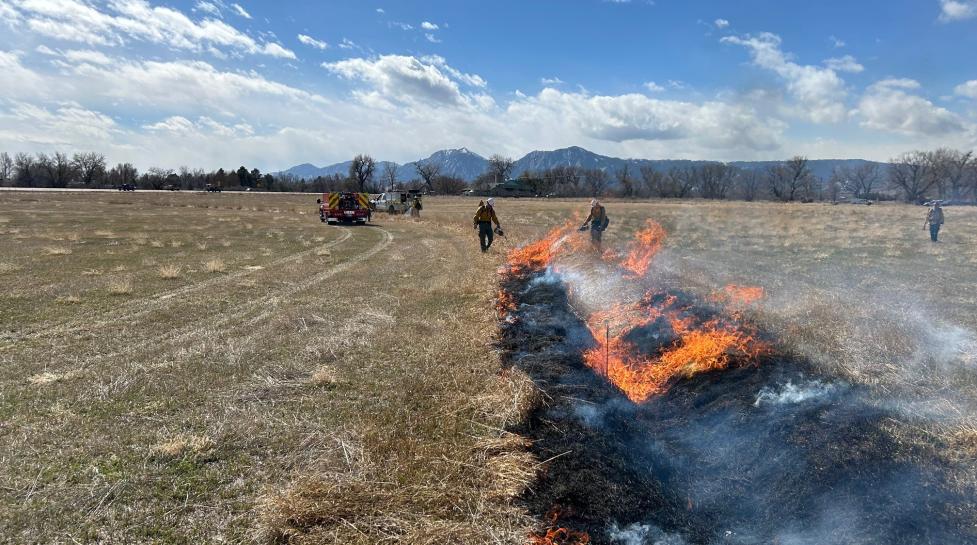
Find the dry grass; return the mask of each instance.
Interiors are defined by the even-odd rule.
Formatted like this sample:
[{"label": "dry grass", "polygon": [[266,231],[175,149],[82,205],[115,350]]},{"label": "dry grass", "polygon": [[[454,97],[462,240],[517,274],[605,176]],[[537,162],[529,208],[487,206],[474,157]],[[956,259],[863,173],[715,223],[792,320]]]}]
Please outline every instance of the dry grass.
[{"label": "dry grass", "polygon": [[182,267],[177,265],[169,264],[167,265],[161,265],[158,270],[159,277],[166,280],[171,280],[180,278],[182,271]]},{"label": "dry grass", "polygon": [[215,258],[209,260],[204,263],[204,267],[207,273],[224,273],[226,270],[226,266],[224,262],[220,259]]},{"label": "dry grass", "polygon": [[47,246],[42,249],[44,254],[48,256],[63,256],[70,255],[73,253],[71,249],[66,247],[56,246]]},{"label": "dry grass", "polygon": [[13,263],[4,262],[0,262],[0,275],[7,274],[19,271],[23,268]]},{"label": "dry grass", "polygon": [[[255,536],[306,543],[522,543],[532,523],[517,500],[542,470],[523,438],[509,432],[546,400],[530,379],[517,371],[502,373],[493,348],[495,274],[505,247],[534,237],[586,206],[584,202],[501,200],[498,210],[509,237],[483,256],[468,222],[475,202],[462,199],[432,199],[419,223],[383,219],[380,228],[335,229],[295,212],[308,210],[315,195],[53,195],[31,202],[29,194],[0,193],[0,216],[32,233],[29,211],[60,203],[76,211],[44,226],[55,237],[86,229],[120,234],[85,240],[70,259],[35,259],[51,239],[0,237],[0,255],[7,264],[31,263],[30,269],[9,268],[2,278],[16,290],[0,291],[0,391],[4,391],[3,426],[18,433],[0,433],[5,466],[0,475],[0,517],[11,542],[132,542],[175,543],[254,542]],[[879,327],[901,332],[910,320],[876,320],[873,313],[849,311],[852,306],[876,307],[909,292],[919,308],[938,308],[944,320],[977,330],[977,302],[969,291],[946,289],[972,279],[977,214],[948,210],[947,242],[937,250],[921,243],[917,208],[609,202],[613,224],[605,239],[609,247],[620,246],[646,217],[658,218],[671,233],[662,264],[681,287],[707,292],[726,283],[763,284],[770,297],[763,316],[800,350],[815,353],[844,334],[838,319],[870,320]],[[175,256],[189,245],[192,251],[218,250],[195,259],[235,264],[226,275],[185,274],[179,286],[155,273],[160,264],[191,260]],[[910,351],[896,334],[879,335],[873,345],[843,344],[833,357],[857,362]],[[960,454],[973,447],[972,435],[955,427]],[[395,241],[364,260],[357,259],[384,241],[384,229]],[[297,259],[308,250],[300,241],[312,241],[320,258]],[[60,293],[84,295],[74,304],[56,302]],[[184,248],[149,242],[184,240]],[[68,381],[72,369],[85,369],[85,375]],[[351,238],[327,248],[346,230]],[[90,270],[107,271],[103,277],[82,275]]]},{"label": "dry grass", "polygon": [[56,300],[59,304],[68,305],[78,304],[81,303],[81,298],[73,295],[68,295],[70,296],[66,296],[58,297]]},{"label": "dry grass", "polygon": [[131,295],[134,290],[133,282],[131,278],[127,277],[121,277],[110,280],[107,286],[107,290],[109,294],[114,296]]}]

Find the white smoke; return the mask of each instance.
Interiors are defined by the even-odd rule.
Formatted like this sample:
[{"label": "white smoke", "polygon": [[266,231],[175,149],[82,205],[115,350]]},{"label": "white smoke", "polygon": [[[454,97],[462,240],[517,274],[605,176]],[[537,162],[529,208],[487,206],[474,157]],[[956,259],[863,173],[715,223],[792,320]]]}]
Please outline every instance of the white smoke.
[{"label": "white smoke", "polygon": [[680,536],[676,534],[668,534],[656,526],[647,524],[641,524],[635,523],[623,528],[619,527],[616,523],[612,523],[607,534],[611,543],[622,545],[687,545],[687,542]]},{"label": "white smoke", "polygon": [[774,405],[795,404],[804,402],[809,400],[827,397],[836,391],[837,387],[832,384],[825,384],[819,381],[813,381],[799,386],[789,381],[777,389],[765,387],[758,393],[754,406],[759,407],[765,404]]}]

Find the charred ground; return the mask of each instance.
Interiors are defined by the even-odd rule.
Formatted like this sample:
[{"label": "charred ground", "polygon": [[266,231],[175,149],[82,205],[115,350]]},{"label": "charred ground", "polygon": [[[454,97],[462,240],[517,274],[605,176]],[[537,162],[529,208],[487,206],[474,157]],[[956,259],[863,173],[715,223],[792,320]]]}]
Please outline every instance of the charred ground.
[{"label": "charred ground", "polygon": [[[803,357],[772,352],[754,362],[738,361],[728,368],[676,380],[665,392],[637,405],[583,362],[582,353],[597,344],[557,275],[538,270],[506,278],[502,288],[513,296],[513,310],[503,320],[501,342],[506,363],[526,371],[546,393],[546,401],[518,431],[533,438],[536,457],[549,461],[540,482],[524,497],[531,510],[541,518],[558,511],[556,525],[587,532],[594,543],[766,543],[963,544],[977,540],[972,514],[974,493],[950,486],[945,462],[937,453],[941,446],[922,437],[907,441],[907,434],[924,434],[912,421],[864,388],[824,374]],[[652,352],[673,341],[664,325],[653,324],[625,334],[629,340]],[[693,295],[677,291],[660,294],[693,302]],[[698,301],[696,308],[707,316],[715,312],[706,302]]]}]

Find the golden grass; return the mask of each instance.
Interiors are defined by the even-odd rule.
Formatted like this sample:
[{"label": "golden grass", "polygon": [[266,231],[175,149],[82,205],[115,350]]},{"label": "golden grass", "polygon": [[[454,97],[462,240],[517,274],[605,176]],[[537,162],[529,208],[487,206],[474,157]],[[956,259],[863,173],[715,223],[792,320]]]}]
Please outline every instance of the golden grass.
[{"label": "golden grass", "polygon": [[129,295],[133,293],[134,289],[132,278],[127,277],[123,277],[110,280],[107,286],[107,290],[110,295],[116,296]]},{"label": "golden grass", "polygon": [[5,262],[0,262],[0,274],[6,274],[15,272],[19,271],[23,268],[13,263]]},{"label": "golden grass", "polygon": [[159,277],[163,279],[168,280],[176,279],[180,278],[182,271],[182,267],[176,265],[170,264],[165,265],[161,265],[158,270]]},{"label": "golden grass", "polygon": [[200,435],[180,434],[160,443],[153,448],[153,452],[160,457],[168,459],[173,459],[187,457],[196,457],[208,454],[216,447],[216,443],[209,437]]},{"label": "golden grass", "polygon": [[48,256],[63,256],[70,255],[73,253],[71,249],[66,247],[56,246],[47,246],[42,249],[43,253]]},{"label": "golden grass", "polygon": [[207,273],[224,273],[226,270],[226,266],[223,260],[216,258],[208,260],[204,263],[204,267]]},{"label": "golden grass", "polygon": [[315,370],[310,377],[310,383],[315,386],[320,387],[327,387],[335,385],[338,381],[338,377],[336,369],[331,366],[324,366]]},{"label": "golden grass", "polygon": [[81,303],[81,298],[73,295],[63,296],[57,298],[56,301],[60,304],[77,304]]}]

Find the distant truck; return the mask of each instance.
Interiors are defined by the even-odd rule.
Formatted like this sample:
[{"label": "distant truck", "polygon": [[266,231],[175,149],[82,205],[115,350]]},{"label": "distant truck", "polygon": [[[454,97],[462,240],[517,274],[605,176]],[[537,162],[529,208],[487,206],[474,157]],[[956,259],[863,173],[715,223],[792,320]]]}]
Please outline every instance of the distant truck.
[{"label": "distant truck", "polygon": [[134,191],[137,189],[136,188],[135,184],[129,183],[123,183],[118,186],[118,190],[121,191]]},{"label": "distant truck", "polygon": [[322,198],[318,200],[321,221],[325,223],[355,223],[366,224],[372,219],[372,210],[370,206],[369,193],[339,192],[330,193],[324,193]]},{"label": "distant truck", "polygon": [[222,188],[219,186],[211,184],[207,184],[206,188],[204,189],[208,192],[222,192]]},{"label": "distant truck", "polygon": [[385,211],[390,214],[404,214],[412,205],[415,199],[421,199],[423,194],[418,190],[407,190],[405,191],[391,191],[385,192],[376,197],[371,203],[374,209],[378,211]]}]

